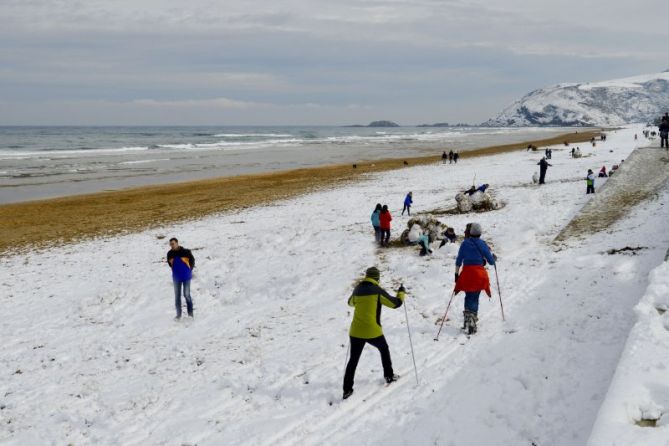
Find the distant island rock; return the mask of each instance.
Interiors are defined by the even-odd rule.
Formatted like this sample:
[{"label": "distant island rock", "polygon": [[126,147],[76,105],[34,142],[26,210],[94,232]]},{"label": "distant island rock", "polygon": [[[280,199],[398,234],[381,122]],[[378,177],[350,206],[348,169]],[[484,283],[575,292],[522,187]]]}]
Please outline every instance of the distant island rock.
[{"label": "distant island rock", "polygon": [[367,127],[398,127],[400,126],[396,123],[391,121],[385,120],[382,120],[378,121],[374,121],[370,123]]},{"label": "distant island rock", "polygon": [[450,127],[450,124],[446,122],[440,122],[442,123],[426,124],[421,124],[416,127]]},{"label": "distant island rock", "polygon": [[391,121],[385,120],[382,120],[378,121],[374,121],[367,125],[368,126],[360,125],[348,125],[343,127],[352,128],[357,128],[370,127],[368,128],[377,127],[401,127],[396,123]]}]

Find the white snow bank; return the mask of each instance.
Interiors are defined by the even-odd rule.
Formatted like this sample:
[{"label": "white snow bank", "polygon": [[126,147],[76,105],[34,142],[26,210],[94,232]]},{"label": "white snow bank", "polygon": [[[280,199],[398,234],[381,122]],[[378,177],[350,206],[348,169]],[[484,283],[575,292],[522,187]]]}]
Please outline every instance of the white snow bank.
[{"label": "white snow bank", "polygon": [[669,444],[669,262],[665,261],[650,273],[650,283],[643,297],[635,309],[638,319],[629,336],[620,362],[593,429],[589,442],[590,446],[639,445],[649,446]]}]

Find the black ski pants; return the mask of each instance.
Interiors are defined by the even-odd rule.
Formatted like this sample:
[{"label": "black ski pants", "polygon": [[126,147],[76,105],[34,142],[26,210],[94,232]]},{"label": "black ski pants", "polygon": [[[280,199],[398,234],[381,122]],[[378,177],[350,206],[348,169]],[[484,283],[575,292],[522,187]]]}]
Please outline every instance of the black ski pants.
[{"label": "black ski pants", "polygon": [[545,179],[546,171],[545,169],[541,169],[540,172],[539,184],[545,184]]},{"label": "black ski pants", "polygon": [[388,345],[383,335],[379,337],[370,339],[350,337],[350,357],[348,361],[344,378],[343,387],[344,393],[353,390],[354,378],[355,372],[364,347],[367,342],[378,349],[380,353],[384,372],[384,377],[392,377],[394,374]]},{"label": "black ski pants", "polygon": [[586,194],[595,193],[594,185],[587,185]]},{"label": "black ski pants", "polygon": [[661,148],[669,148],[669,143],[668,136],[661,136]]},{"label": "black ski pants", "polygon": [[381,243],[382,245],[386,245],[389,243],[390,235],[390,229],[381,229]]}]

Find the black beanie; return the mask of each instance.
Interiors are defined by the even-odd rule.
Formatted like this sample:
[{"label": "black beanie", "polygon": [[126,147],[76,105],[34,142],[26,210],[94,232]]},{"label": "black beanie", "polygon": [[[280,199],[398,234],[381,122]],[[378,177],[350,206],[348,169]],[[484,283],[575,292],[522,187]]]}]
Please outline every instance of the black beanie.
[{"label": "black beanie", "polygon": [[375,267],[371,267],[366,270],[366,277],[372,279],[376,281],[380,281],[380,271]]}]

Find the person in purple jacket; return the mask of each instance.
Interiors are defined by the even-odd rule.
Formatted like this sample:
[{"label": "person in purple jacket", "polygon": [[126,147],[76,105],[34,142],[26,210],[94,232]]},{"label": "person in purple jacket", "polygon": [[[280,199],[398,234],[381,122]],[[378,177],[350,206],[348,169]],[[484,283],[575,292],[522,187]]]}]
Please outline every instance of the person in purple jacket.
[{"label": "person in purple jacket", "polygon": [[176,312],[176,320],[180,320],[182,313],[181,298],[182,288],[184,297],[186,301],[188,317],[193,317],[193,305],[190,290],[190,285],[192,277],[192,271],[195,265],[195,260],[190,250],[180,246],[177,238],[171,238],[169,242],[171,248],[167,254],[167,261],[172,271],[172,275],[174,288]]}]

